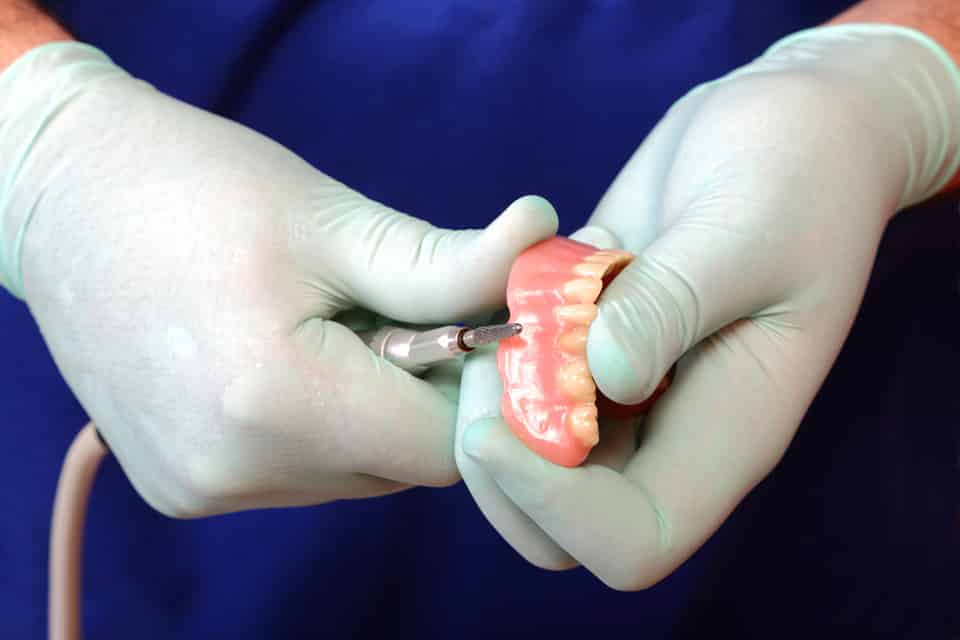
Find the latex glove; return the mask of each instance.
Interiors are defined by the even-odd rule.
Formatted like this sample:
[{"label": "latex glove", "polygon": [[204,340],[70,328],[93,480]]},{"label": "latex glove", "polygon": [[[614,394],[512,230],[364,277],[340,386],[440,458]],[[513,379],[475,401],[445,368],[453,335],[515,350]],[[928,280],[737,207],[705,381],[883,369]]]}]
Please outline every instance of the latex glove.
[{"label": "latex glove", "polygon": [[638,447],[630,422],[601,426],[601,442],[584,467],[569,469],[548,464],[521,445],[499,417],[500,384],[490,352],[467,360],[462,379],[457,458],[464,479],[488,519],[521,554],[538,565],[558,569],[580,563],[613,588],[631,590],[650,586],[676,568],[704,542],[749,491],[776,465],[835,359],[855,317],[885,225],[896,210],[934,195],[957,170],[960,130],[960,83],[956,69],[937,46],[918,34],[889,26],[812,29],[781,42],[758,60],[721,80],[695,89],[673,107],[618,176],[579,238],[609,244],[616,240],[639,257],[604,291],[588,340],[588,362],[602,392],[625,404],[646,399],[673,363],[679,359],[676,379],[648,416]]},{"label": "latex glove", "polygon": [[94,48],[72,43],[48,45],[32,50],[0,76],[0,126],[2,243],[6,280],[17,293],[21,290],[65,379],[94,420],[138,492],[163,514],[187,517],[251,508],[303,504],[388,493],[412,484],[438,486],[459,480],[452,454],[459,372],[455,366],[421,380],[374,356],[347,327],[329,320],[338,312],[356,307],[409,323],[444,323],[503,307],[506,277],[517,252],[556,231],[556,214],[539,198],[520,199],[483,231],[445,231],[371,201],[321,173],[283,147],[242,126],[177,101],[130,77]]}]

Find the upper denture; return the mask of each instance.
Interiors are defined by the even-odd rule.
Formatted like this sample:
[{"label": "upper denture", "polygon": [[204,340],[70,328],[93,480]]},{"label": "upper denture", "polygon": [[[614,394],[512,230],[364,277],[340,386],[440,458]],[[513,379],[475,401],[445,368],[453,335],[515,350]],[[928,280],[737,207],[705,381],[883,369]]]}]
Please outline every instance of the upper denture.
[{"label": "upper denture", "polygon": [[498,351],[498,365],[504,386],[501,409],[504,417],[514,434],[532,450],[553,463],[567,467],[580,465],[599,440],[598,405],[613,416],[633,415],[645,411],[654,398],[635,406],[618,405],[599,394],[587,363],[586,344],[589,327],[598,314],[596,302],[605,285],[634,258],[631,253],[618,250],[601,250],[563,237],[555,237],[532,246],[517,258],[509,276],[507,298],[511,322],[522,323],[521,334],[501,342]]}]

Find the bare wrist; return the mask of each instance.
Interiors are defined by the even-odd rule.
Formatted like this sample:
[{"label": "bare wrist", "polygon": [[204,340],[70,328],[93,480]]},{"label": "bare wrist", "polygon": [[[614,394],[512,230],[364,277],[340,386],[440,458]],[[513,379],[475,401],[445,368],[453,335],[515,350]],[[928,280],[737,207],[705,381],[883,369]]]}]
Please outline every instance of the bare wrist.
[{"label": "bare wrist", "polygon": [[[960,5],[954,0],[863,0],[832,20],[830,24],[867,23],[882,23],[902,26],[914,29],[925,34],[939,44],[958,66],[960,63]],[[942,189],[941,194],[951,193],[955,195],[960,194],[960,172]]]},{"label": "bare wrist", "polygon": [[[0,156],[6,160],[0,168],[0,284],[17,297],[24,298],[20,265],[27,229],[35,215],[40,216],[49,190],[61,183],[56,172],[70,174],[85,163],[70,160],[65,154],[67,150],[81,148],[89,152],[89,146],[73,142],[76,131],[90,126],[92,118],[75,113],[92,100],[103,100],[104,87],[119,82],[124,85],[129,76],[113,64],[105,54],[92,46],[72,41],[50,41],[31,48],[0,73]],[[97,86],[97,91],[84,91],[91,86]],[[100,107],[100,116],[110,110]]]},{"label": "bare wrist", "polygon": [[779,65],[794,72],[808,71],[830,83],[836,100],[869,132],[870,144],[876,145],[875,161],[881,164],[894,164],[890,176],[901,175],[904,183],[896,189],[902,193],[897,211],[925,200],[942,191],[960,167],[960,69],[939,44],[923,32],[899,25],[850,23],[824,26],[799,32],[779,41],[765,55],[768,64]]},{"label": "bare wrist", "polygon": [[0,72],[24,53],[37,46],[53,41],[68,41],[74,39],[56,21],[28,0],[0,0]]}]

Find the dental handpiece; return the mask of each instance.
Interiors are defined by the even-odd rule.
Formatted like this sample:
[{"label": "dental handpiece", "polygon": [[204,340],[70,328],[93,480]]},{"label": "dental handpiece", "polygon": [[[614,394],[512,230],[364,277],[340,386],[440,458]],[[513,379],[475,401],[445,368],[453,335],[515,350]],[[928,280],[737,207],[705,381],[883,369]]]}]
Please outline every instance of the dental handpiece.
[{"label": "dental handpiece", "polygon": [[507,324],[489,325],[472,328],[452,325],[424,331],[419,331],[393,326],[387,326],[372,330],[358,333],[359,337],[379,356],[416,375],[424,372],[432,366],[458,357],[480,346],[491,344],[520,333],[522,329],[521,324]]}]

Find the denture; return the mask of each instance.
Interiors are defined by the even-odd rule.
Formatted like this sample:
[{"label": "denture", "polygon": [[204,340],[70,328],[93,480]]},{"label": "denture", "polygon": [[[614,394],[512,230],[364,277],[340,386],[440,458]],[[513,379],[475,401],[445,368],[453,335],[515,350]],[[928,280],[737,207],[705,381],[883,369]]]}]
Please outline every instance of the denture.
[{"label": "denture", "polygon": [[643,414],[668,384],[666,377],[651,398],[637,405],[620,405],[605,397],[598,391],[587,362],[586,349],[588,331],[598,312],[596,301],[609,282],[633,260],[633,255],[623,250],[603,250],[562,237],[555,237],[532,246],[520,255],[513,264],[508,280],[507,299],[511,322],[523,325],[521,334],[499,342],[497,362],[503,384],[501,411],[512,432],[531,450],[553,463],[568,467],[579,466],[599,440],[599,417],[623,417]]}]

